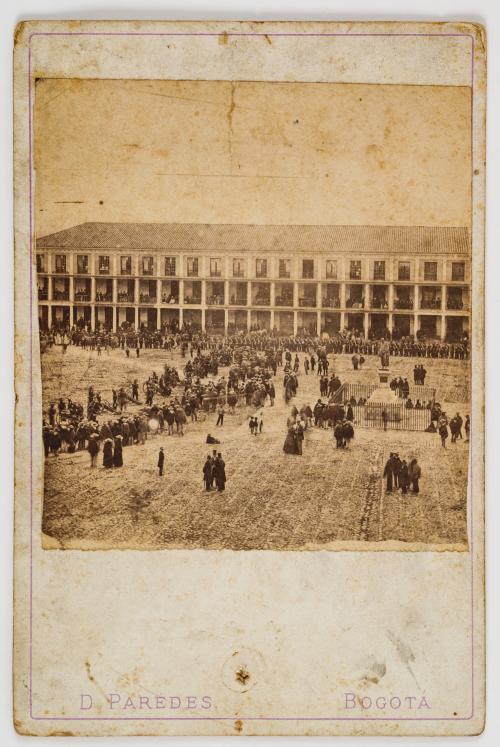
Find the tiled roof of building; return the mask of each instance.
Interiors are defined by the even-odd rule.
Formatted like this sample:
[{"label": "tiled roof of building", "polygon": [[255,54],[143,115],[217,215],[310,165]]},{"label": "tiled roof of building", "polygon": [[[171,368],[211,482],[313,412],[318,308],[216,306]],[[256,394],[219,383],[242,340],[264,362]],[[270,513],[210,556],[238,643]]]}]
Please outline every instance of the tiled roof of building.
[{"label": "tiled roof of building", "polygon": [[469,230],[464,227],[340,225],[273,225],[162,223],[121,223],[87,222],[37,239],[36,248],[103,250],[160,250],[172,252],[186,250],[201,252],[242,251],[264,252],[268,250],[308,254],[327,251],[354,254],[364,253],[383,254],[391,253],[403,255],[420,254],[468,254],[470,250]]}]

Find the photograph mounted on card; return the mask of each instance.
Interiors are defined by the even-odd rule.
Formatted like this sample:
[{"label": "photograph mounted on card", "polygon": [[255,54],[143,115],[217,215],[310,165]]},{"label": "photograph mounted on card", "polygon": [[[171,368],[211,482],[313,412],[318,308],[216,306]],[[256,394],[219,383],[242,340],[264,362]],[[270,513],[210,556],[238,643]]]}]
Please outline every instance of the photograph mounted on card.
[{"label": "photograph mounted on card", "polygon": [[483,323],[485,30],[468,23],[39,22],[21,23],[15,37],[17,456],[16,491],[15,724],[20,732],[33,735],[302,734],[478,734],[484,721],[483,539]]}]

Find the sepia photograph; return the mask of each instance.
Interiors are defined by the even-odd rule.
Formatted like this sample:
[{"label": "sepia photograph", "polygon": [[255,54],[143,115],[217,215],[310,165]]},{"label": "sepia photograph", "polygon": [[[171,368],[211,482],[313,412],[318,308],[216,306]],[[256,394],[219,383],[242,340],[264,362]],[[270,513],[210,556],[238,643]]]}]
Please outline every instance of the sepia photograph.
[{"label": "sepia photograph", "polygon": [[458,86],[242,81],[37,79],[34,102],[34,217],[43,417],[44,479],[42,545],[46,550],[111,549],[341,550],[345,549],[466,550],[471,406],[471,88]]}]

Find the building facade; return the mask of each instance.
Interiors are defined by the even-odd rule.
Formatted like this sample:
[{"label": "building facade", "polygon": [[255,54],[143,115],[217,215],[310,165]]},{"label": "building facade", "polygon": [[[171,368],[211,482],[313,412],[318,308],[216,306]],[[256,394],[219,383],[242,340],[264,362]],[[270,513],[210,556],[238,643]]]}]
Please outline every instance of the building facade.
[{"label": "building facade", "polygon": [[421,333],[427,338],[456,341],[469,331],[471,270],[470,232],[463,227],[331,226],[293,226],[181,224],[85,223],[38,239],[35,244],[40,328],[83,324],[115,331],[120,327],[145,325],[150,330],[187,325],[216,333],[256,328],[277,329],[284,334],[335,332],[345,328],[357,330],[365,336],[379,337],[388,331],[394,338]]}]

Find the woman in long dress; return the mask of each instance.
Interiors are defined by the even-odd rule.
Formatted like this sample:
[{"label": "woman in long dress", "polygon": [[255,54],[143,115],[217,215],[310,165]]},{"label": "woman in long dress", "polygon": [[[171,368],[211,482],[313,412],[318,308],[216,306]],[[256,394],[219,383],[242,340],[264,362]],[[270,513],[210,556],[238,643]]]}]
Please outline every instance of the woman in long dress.
[{"label": "woman in long dress", "polygon": [[113,463],[115,467],[119,467],[123,466],[122,440],[122,437],[118,435],[115,440],[114,449],[113,459]]},{"label": "woman in long dress", "polygon": [[283,447],[283,451],[288,454],[297,454],[297,445],[295,435],[295,430],[293,426],[288,429],[286,438]]},{"label": "woman in long dress", "polygon": [[113,467],[113,441],[109,438],[105,438],[103,445],[103,465],[105,468],[109,468]]},{"label": "woman in long dress", "polygon": [[296,452],[298,455],[302,455],[303,451],[302,449],[304,437],[304,429],[302,423],[298,422],[295,427],[295,434]]}]

